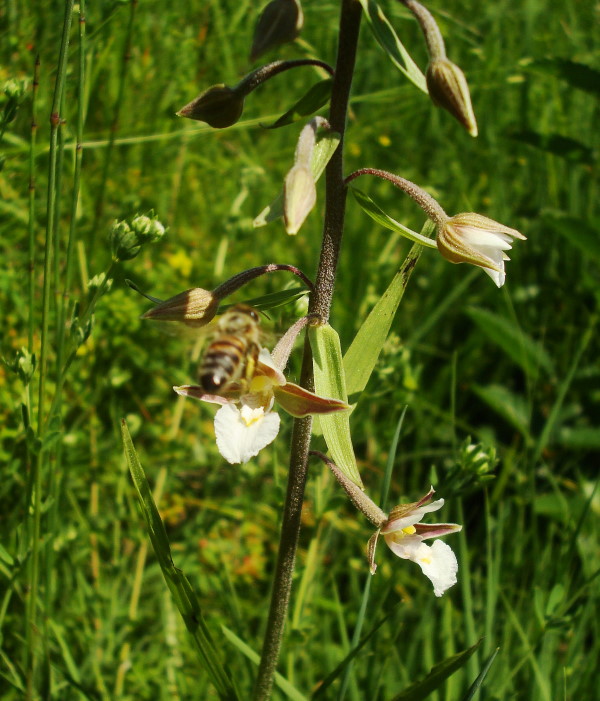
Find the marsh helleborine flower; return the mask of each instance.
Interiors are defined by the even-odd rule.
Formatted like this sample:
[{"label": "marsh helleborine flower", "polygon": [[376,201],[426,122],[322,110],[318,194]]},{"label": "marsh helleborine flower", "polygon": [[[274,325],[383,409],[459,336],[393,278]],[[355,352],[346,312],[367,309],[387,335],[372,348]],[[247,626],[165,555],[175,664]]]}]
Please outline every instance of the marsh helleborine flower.
[{"label": "marsh helleborine flower", "polygon": [[281,368],[275,363],[268,350],[262,348],[259,354],[254,375],[247,384],[243,382],[229,384],[220,395],[208,395],[201,386],[189,385],[173,388],[178,394],[198,399],[205,402],[221,404],[214,421],[217,446],[222,456],[232,464],[245,463],[273,441],[279,431],[280,421],[278,414],[271,410],[275,401],[288,413],[296,417],[303,417],[312,414],[325,414],[349,409],[348,405],[339,400],[320,397],[291,382],[287,382]]},{"label": "marsh helleborine flower", "polygon": [[467,262],[480,267],[492,278],[499,288],[503,285],[506,277],[505,270],[505,261],[510,260],[505,251],[512,249],[512,239],[527,239],[521,233],[484,216],[473,213],[462,213],[449,218],[439,227],[436,241],[439,252],[448,260],[453,263]]},{"label": "marsh helleborine flower", "polygon": [[435,595],[439,597],[449,588],[457,582],[458,563],[455,554],[447,544],[440,540],[435,540],[431,546],[424,543],[425,539],[436,538],[460,531],[463,526],[449,523],[421,524],[422,518],[428,513],[439,510],[444,504],[444,499],[439,499],[430,503],[435,490],[431,487],[429,492],[417,502],[396,506],[390,513],[388,518],[370,540],[368,548],[369,558],[372,574],[376,568],[374,557],[378,536],[383,535],[385,542],[395,555],[417,563],[425,576],[429,578],[433,585]]}]

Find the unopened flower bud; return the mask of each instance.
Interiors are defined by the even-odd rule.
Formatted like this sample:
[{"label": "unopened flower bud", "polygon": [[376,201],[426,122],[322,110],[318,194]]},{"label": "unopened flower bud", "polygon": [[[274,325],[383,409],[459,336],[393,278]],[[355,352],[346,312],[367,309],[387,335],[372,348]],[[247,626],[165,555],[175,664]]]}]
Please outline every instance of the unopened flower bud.
[{"label": "unopened flower bud", "polygon": [[129,260],[137,256],[141,249],[142,243],[127,221],[118,221],[113,224],[109,236],[113,258],[118,261],[122,261]]},{"label": "unopened flower bud", "polygon": [[445,223],[439,227],[436,241],[438,249],[442,255],[452,263],[466,262],[483,268],[499,288],[505,283],[505,261],[510,260],[504,251],[512,249],[512,239],[527,239],[521,233],[484,216],[474,213],[462,213],[447,219]]},{"label": "unopened flower bud", "polygon": [[166,228],[151,212],[147,215],[138,215],[131,220],[131,228],[137,235],[141,243],[152,243],[161,239],[166,234]]},{"label": "unopened flower bud", "polygon": [[213,128],[226,128],[236,123],[242,114],[244,105],[244,97],[236,90],[223,84],[219,84],[210,87],[180,110],[177,115],[199,121],[203,121]]},{"label": "unopened flower bud", "polygon": [[463,72],[458,66],[446,58],[439,58],[431,61],[427,69],[426,76],[428,91],[434,104],[445,109],[457,119],[466,129],[471,136],[475,137],[479,134],[471,100],[468,85]]},{"label": "unopened flower bud", "polygon": [[264,9],[260,16],[255,29],[250,56],[250,60],[254,61],[261,55],[273,48],[282,44],[291,42],[297,37],[302,28],[304,19],[302,10],[299,0],[273,0]]},{"label": "unopened flower bud", "polygon": [[302,165],[295,165],[288,173],[284,182],[284,219],[287,234],[296,234],[316,202],[316,187],[313,175],[309,167]]},{"label": "unopened flower bud", "polygon": [[102,272],[94,276],[88,281],[87,288],[90,293],[93,294],[98,290],[102,290],[102,294],[106,294],[112,288],[113,280],[111,279],[107,279],[106,273]]},{"label": "unopened flower bud", "polygon": [[158,321],[175,321],[182,322],[189,326],[201,327],[209,323],[215,316],[219,303],[219,299],[214,293],[201,288],[192,288],[158,304],[143,315],[142,318]]}]

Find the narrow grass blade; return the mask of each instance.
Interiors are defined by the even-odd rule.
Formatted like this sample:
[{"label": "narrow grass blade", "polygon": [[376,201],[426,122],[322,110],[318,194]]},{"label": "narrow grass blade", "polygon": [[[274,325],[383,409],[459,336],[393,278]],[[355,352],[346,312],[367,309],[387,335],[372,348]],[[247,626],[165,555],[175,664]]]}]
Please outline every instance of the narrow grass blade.
[{"label": "narrow grass blade", "polygon": [[364,10],[367,23],[376,40],[392,62],[418,89],[427,94],[428,92],[425,77],[401,42],[391,24],[377,3],[373,0],[359,0]]},{"label": "narrow grass blade", "polygon": [[543,226],[552,230],[562,236],[565,240],[578,249],[584,254],[586,258],[592,258],[598,263],[600,263],[600,230],[598,226],[594,226],[588,220],[567,215],[566,213],[559,211],[544,212],[543,219]]},{"label": "narrow grass blade", "polygon": [[540,343],[528,336],[512,322],[487,310],[476,308],[471,308],[466,312],[483,333],[509,356],[514,362],[520,366],[529,377],[537,375],[538,369],[542,368],[551,376],[554,371],[553,364],[549,355]]},{"label": "narrow grass blade", "polygon": [[313,85],[301,99],[297,102],[271,125],[264,127],[269,129],[273,129],[288,125],[302,118],[312,115],[329,101],[331,93],[332,79],[325,79]]},{"label": "narrow grass blade", "polygon": [[[334,398],[347,402],[346,384],[339,337],[336,331],[330,325],[323,325],[309,327],[309,336],[313,357],[313,368],[316,393],[322,396]],[[357,466],[351,439],[348,410],[328,415],[320,415],[320,426],[333,460],[344,474],[362,488],[362,482]]]},{"label": "narrow grass blade", "polygon": [[512,392],[502,385],[495,385],[483,386],[475,385],[473,388],[474,392],[493,410],[502,417],[522,434],[529,443],[532,439],[529,430],[529,425],[530,413],[528,409],[526,401],[523,397]]},{"label": "narrow grass blade", "polygon": [[[314,148],[311,161],[311,170],[316,183],[324,171],[326,166],[339,144],[340,136],[337,132],[328,132],[319,137]],[[253,220],[253,227],[261,227],[279,218],[283,217],[283,192],[281,192],[273,202],[268,206]]]},{"label": "narrow grass blade", "polygon": [[333,682],[337,679],[366,644],[375,634],[384,623],[390,618],[389,614],[379,621],[342,660],[325,678],[311,697],[311,701],[323,698],[325,693],[329,688]]},{"label": "narrow grass blade", "polygon": [[[232,631],[226,627],[222,625],[222,631],[225,637],[245,656],[254,664],[258,666],[260,662],[260,655],[256,652]],[[287,697],[293,701],[308,701],[307,697],[302,694],[286,679],[280,673],[275,673],[275,684]]]},{"label": "narrow grass blade", "polygon": [[481,686],[491,667],[498,653],[500,648],[496,648],[485,663],[481,671],[461,701],[471,701]]},{"label": "narrow grass blade", "polygon": [[391,701],[421,701],[438,688],[455,672],[466,664],[469,659],[479,646],[481,642],[481,640],[474,645],[434,666],[428,675],[423,680],[411,685],[399,694],[394,697]]},{"label": "narrow grass blade", "polygon": [[350,397],[364,390],[376,364],[388,334],[405,289],[413,269],[419,258],[422,248],[421,244],[414,244],[404,261],[402,266],[382,296],[378,301],[360,328],[345,355],[343,361],[346,378],[346,387]]},{"label": "narrow grass blade", "polygon": [[523,130],[510,133],[510,136],[513,140],[521,142],[543,151],[563,158],[568,162],[589,165],[594,165],[596,158],[593,149],[589,146],[575,139],[555,133],[546,134],[532,130]]},{"label": "narrow grass blade", "polygon": [[532,72],[541,70],[546,73],[562,79],[568,83],[571,87],[579,89],[600,97],[600,71],[585,64],[561,58],[545,58],[534,60],[531,64],[530,68]]},{"label": "narrow grass blade", "polygon": [[219,655],[203,617],[198,599],[183,572],[175,567],[172,559],[169,542],[144,472],[134,447],[126,422],[122,420],[121,425],[123,442],[128,465],[139,499],[151,542],[165,579],[187,628],[192,635],[197,647],[201,661],[217,691],[221,699],[234,701],[238,699],[230,678],[221,661]]},{"label": "narrow grass blade", "polygon": [[388,215],[367,195],[355,187],[350,188],[355,199],[361,207],[371,218],[382,226],[398,233],[404,237],[414,242],[420,243],[429,248],[437,248],[435,241],[428,237],[413,231]]}]

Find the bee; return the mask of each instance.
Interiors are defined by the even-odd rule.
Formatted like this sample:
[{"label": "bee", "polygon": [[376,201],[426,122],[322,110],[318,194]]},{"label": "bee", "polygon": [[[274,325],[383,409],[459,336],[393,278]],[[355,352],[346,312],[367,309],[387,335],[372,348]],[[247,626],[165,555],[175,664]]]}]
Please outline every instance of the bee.
[{"label": "bee", "polygon": [[261,346],[260,341],[261,332],[258,311],[245,304],[237,304],[225,312],[217,322],[215,338],[206,349],[199,370],[199,380],[202,387],[207,393],[217,394],[225,390],[232,384],[239,381],[248,382],[253,376]]}]

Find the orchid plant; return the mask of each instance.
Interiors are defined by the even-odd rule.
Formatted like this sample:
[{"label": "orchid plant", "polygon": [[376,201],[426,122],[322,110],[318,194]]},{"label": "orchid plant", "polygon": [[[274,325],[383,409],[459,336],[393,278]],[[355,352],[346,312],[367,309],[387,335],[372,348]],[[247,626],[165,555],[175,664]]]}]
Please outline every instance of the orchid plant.
[{"label": "orchid plant", "polygon": [[[368,167],[344,174],[344,145],[350,92],[355,68],[359,30],[363,13],[376,40],[409,81],[451,115],[473,138],[479,134],[467,82],[462,70],[447,58],[443,37],[431,13],[416,0],[400,0],[413,15],[424,35],[430,61],[424,75],[410,58],[380,6],[373,0],[341,0],[337,59],[334,67],[314,58],[271,62],[250,72],[232,87],[222,84],[209,86],[178,112],[179,116],[198,120],[218,129],[230,127],[242,118],[246,101],[259,86],[286,71],[312,65],[329,76],[310,88],[273,126],[290,126],[299,115],[312,115],[329,103],[328,117],[314,116],[300,131],[293,161],[282,183],[282,193],[255,219],[255,227],[281,220],[288,235],[298,235],[317,200],[317,181],[325,172],[325,207],[322,242],[315,282],[291,264],[268,264],[239,273],[211,291],[199,287],[178,294],[147,312],[144,318],[181,322],[197,326],[208,325],[220,311],[222,300],[260,275],[285,270],[300,278],[309,297],[308,314],[293,325],[271,352],[261,345],[248,377],[234,380],[215,393],[207,393],[203,386],[190,384],[173,388],[178,394],[221,406],[213,419],[218,450],[228,463],[246,463],[275,440],[282,422],[273,408],[275,403],[293,416],[288,487],[283,513],[279,554],[275,569],[270,609],[253,699],[269,699],[277,665],[290,596],[311,443],[312,415],[320,415],[320,424],[330,456],[318,453],[355,505],[377,528],[367,547],[367,568],[375,574],[375,550],[380,535],[396,556],[416,563],[432,584],[435,596],[440,596],[457,582],[458,560],[449,546],[437,538],[458,532],[462,526],[452,523],[422,524],[425,515],[443,508],[444,499],[433,500],[433,487],[417,502],[396,506],[387,514],[365,494],[352,447],[347,384],[355,392],[363,389],[373,369],[390,325],[381,334],[358,333],[352,356],[361,358],[360,379],[349,379],[338,336],[329,321],[343,231],[347,192],[353,191],[357,201],[372,218],[416,242],[403,267],[404,283],[394,299],[394,312],[421,251],[432,248],[453,263],[469,263],[484,269],[499,288],[506,282],[506,252],[523,234],[475,212],[448,216],[438,202],[422,188],[396,174]],[[400,189],[424,210],[432,225],[424,231],[438,231],[435,238],[406,229],[351,185],[357,177],[379,176]],[[252,60],[299,36],[305,17],[299,0],[273,0],[264,8],[257,23],[250,54]],[[283,374],[296,336],[307,328],[308,332],[299,384],[289,382]]]}]

